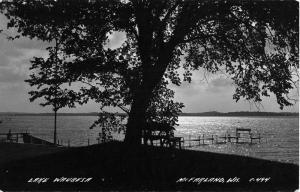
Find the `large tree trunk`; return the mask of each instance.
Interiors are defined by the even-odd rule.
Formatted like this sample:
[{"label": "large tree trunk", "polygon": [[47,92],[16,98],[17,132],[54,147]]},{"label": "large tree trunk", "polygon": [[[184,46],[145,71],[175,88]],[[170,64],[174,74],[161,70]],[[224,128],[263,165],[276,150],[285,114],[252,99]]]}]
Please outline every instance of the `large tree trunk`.
[{"label": "large tree trunk", "polygon": [[144,128],[146,121],[146,112],[150,104],[152,96],[152,93],[163,77],[163,75],[167,67],[167,63],[169,63],[171,59],[171,55],[172,51],[170,51],[164,55],[163,59],[159,59],[160,63],[156,65],[161,67],[155,70],[154,68],[145,70],[143,82],[139,90],[134,97],[129,116],[127,126],[125,138],[125,142],[129,144],[136,145],[142,144],[141,143],[142,129]]},{"label": "large tree trunk", "polygon": [[144,90],[145,91],[141,91],[136,95],[134,100],[132,104],[128,120],[125,138],[125,142],[128,144],[133,145],[137,145],[141,144],[142,129],[145,125],[146,121],[146,111],[148,107],[150,104],[152,90]]}]

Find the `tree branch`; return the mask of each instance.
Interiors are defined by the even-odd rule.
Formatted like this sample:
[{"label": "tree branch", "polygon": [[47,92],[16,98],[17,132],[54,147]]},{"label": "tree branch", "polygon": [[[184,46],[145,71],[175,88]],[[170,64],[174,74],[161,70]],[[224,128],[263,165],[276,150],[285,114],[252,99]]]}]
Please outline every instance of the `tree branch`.
[{"label": "tree branch", "polygon": [[[162,24],[166,24],[167,22],[167,21],[171,15],[172,13],[177,7],[181,1],[182,0],[177,0],[174,5],[170,8],[165,16],[162,20]],[[165,25],[163,26],[161,27],[163,27],[167,26]]]},{"label": "tree branch", "polygon": [[[120,104],[116,104],[116,106],[120,108],[122,110],[129,115],[130,111],[130,110],[125,107],[124,106]],[[81,82],[92,87],[97,87],[88,82],[82,80]],[[111,101],[112,103],[113,101],[113,99],[109,98],[105,98]]]},{"label": "tree branch", "polygon": [[188,43],[196,40],[208,38],[215,36],[213,35],[207,35],[204,34],[197,36],[187,39],[181,41],[180,44],[183,43]]}]

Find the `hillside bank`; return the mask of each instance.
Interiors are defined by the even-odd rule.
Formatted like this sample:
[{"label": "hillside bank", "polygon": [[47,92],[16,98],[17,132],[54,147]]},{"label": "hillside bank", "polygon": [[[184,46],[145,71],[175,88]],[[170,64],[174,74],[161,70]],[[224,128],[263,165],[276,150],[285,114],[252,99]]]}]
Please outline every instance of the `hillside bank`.
[{"label": "hillside bank", "polygon": [[[288,189],[293,190],[298,188],[298,166],[293,164],[288,164],[239,156],[187,150],[168,149],[164,148],[141,146],[131,147],[119,142],[113,142],[104,144],[75,148],[64,148],[60,150],[47,149],[42,147],[40,149],[44,154],[24,156],[24,159],[10,157],[10,161],[3,161],[0,165],[0,189],[5,190],[134,190],[222,190],[273,190]],[[24,148],[24,155],[33,146],[27,146],[28,149]],[[12,146],[10,150],[6,150],[6,154],[14,151]],[[44,178],[43,183],[41,178]]]}]

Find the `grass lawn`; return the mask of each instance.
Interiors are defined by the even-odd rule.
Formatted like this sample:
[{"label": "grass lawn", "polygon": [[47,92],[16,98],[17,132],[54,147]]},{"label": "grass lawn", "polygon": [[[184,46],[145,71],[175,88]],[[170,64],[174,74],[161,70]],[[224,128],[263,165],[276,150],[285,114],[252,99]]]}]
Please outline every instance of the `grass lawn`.
[{"label": "grass lawn", "polygon": [[31,157],[39,156],[40,155],[52,153],[60,151],[67,149],[62,147],[57,147],[41,145],[24,144],[12,143],[0,143],[0,165],[11,161],[23,159]]},{"label": "grass lawn", "polygon": [[[57,148],[42,146],[34,146],[18,144],[21,146],[6,146],[6,153],[0,155],[1,160],[7,156],[10,161],[0,160],[0,189],[5,190],[117,190],[209,190],[273,190],[288,189],[293,190],[298,188],[299,170],[298,165],[282,163],[239,156],[187,150],[182,150],[143,146],[131,147],[119,142],[113,142],[104,144],[75,148]],[[0,145],[0,154],[5,147]],[[15,153],[20,153],[18,157]]]}]

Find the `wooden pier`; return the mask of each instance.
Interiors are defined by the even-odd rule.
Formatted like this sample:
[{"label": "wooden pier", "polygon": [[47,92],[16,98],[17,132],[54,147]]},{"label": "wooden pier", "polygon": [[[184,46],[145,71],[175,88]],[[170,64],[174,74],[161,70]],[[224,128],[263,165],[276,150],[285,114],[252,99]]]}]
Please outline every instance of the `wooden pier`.
[{"label": "wooden pier", "polygon": [[262,137],[261,137],[260,133],[255,134],[251,132],[251,129],[249,129],[237,128],[234,134],[227,133],[222,136],[214,135],[208,135],[206,136],[203,134],[199,136],[193,136],[189,135],[186,140],[184,137],[182,146],[186,148],[201,146],[205,145],[224,144],[230,143],[243,144],[247,143],[251,144],[255,144],[255,141],[261,142]]},{"label": "wooden pier", "polygon": [[18,143],[31,144],[51,145],[54,146],[62,146],[59,144],[55,144],[51,142],[47,141],[37,137],[33,136],[30,134],[26,132],[16,132],[12,133],[10,130],[8,133],[0,133],[0,142]]},{"label": "wooden pier", "polygon": [[[156,146],[176,148],[182,149],[183,148],[188,148],[204,146],[209,145],[218,145],[231,143],[240,144],[251,144],[260,143],[262,138],[260,133],[253,133],[251,129],[237,128],[234,133],[229,133],[227,132],[223,135],[216,135],[212,134],[204,135],[206,134],[196,135],[188,135],[184,137],[175,136],[171,134],[169,130],[161,130],[153,129],[149,132],[143,135],[142,140],[142,144]],[[50,145],[54,145],[54,143],[49,142],[45,140],[35,137],[26,132],[15,132],[13,133],[9,132],[7,133],[0,133],[0,142],[26,143]],[[57,146],[63,146],[63,140],[58,140]],[[70,140],[67,140],[65,146],[71,147]],[[89,138],[87,141],[87,145],[91,144]],[[98,145],[100,142],[100,138],[98,138]]]},{"label": "wooden pier", "polygon": [[156,138],[152,141],[150,145],[156,146],[167,147],[175,147],[180,149],[183,148],[189,148],[205,146],[210,145],[214,145],[231,144],[229,143],[236,144],[253,144],[260,143],[262,138],[260,134],[254,134],[250,132],[251,133],[243,134],[237,134],[239,135],[231,134],[227,133],[221,136],[212,134],[210,135],[205,135],[203,134],[198,136],[192,135],[194,136],[190,135],[183,137],[173,137],[176,138],[176,142],[171,145],[164,145],[164,142],[161,142],[160,139],[167,139],[163,137],[159,138]]},{"label": "wooden pier", "polygon": [[0,142],[12,142],[17,143],[21,142],[21,139],[23,139],[23,135],[25,134],[29,134],[26,132],[17,132],[13,133],[10,132],[6,133],[0,133]]}]

